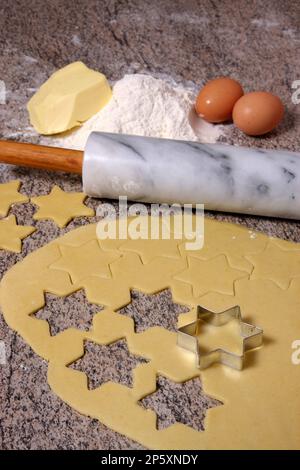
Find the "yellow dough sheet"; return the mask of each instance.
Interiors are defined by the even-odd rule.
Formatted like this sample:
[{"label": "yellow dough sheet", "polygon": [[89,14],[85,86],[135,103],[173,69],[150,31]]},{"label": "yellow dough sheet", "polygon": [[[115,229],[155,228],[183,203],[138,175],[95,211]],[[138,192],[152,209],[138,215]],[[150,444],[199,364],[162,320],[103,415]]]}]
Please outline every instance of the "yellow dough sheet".
[{"label": "yellow dough sheet", "polygon": [[[203,250],[187,251],[184,240],[98,240],[95,225],[89,225],[70,232],[28,256],[5,275],[0,285],[0,305],[7,323],[22,336],[38,355],[49,361],[48,380],[53,391],[76,410],[99,420],[112,429],[125,435],[149,448],[166,449],[300,449],[300,366],[292,362],[293,344],[300,336],[300,245],[270,238],[262,234],[250,234],[246,228],[205,219],[205,238]],[[247,352],[245,367],[241,372],[218,363],[202,371],[196,368],[194,355],[177,347],[177,334],[160,327],[154,327],[140,333],[135,333],[133,319],[116,312],[130,302],[130,290],[136,289],[149,294],[158,292],[170,287],[174,301],[187,306],[190,310],[179,317],[178,327],[195,320],[197,304],[213,311],[221,311],[236,305],[240,306],[244,321],[264,329],[264,341],[260,348]],[[207,410],[204,432],[199,432],[179,422],[163,430],[157,430],[155,413],[142,407],[138,401],[155,391],[158,374],[176,382],[181,382],[200,376],[205,394],[215,398],[224,404]],[[68,366],[83,355],[85,339],[101,344],[108,344],[125,337],[130,352],[149,360],[134,369],[134,380],[132,388],[109,381],[94,390],[87,389],[87,375]],[[87,332],[71,328],[51,337],[47,321],[35,318],[34,314],[45,305],[45,292],[65,296],[84,288],[89,302],[99,303],[99,312],[94,315],[92,328]]]}]

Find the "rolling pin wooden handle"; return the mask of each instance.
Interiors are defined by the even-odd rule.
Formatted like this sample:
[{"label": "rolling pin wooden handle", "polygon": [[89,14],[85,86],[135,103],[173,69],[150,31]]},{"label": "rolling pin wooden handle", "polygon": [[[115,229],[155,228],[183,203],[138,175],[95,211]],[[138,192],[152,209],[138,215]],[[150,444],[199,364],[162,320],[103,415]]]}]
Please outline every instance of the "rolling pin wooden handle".
[{"label": "rolling pin wooden handle", "polygon": [[31,144],[6,141],[0,141],[0,163],[4,163],[41,169],[56,171],[61,171],[71,173],[82,174],[83,158],[83,152],[81,151],[45,146]]}]

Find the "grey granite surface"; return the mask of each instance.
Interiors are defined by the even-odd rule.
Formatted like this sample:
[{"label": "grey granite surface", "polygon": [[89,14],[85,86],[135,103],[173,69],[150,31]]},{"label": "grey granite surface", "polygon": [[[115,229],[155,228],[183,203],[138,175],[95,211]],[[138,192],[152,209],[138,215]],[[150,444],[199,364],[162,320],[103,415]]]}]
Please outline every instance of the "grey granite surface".
[{"label": "grey granite surface", "polygon": [[[229,143],[268,148],[285,148],[299,151],[300,106],[292,103],[292,83],[300,77],[300,3],[296,0],[281,1],[277,0],[226,0],[218,2],[211,0],[120,0],[0,0],[0,78],[6,86],[6,104],[0,104],[0,138],[38,143],[39,138],[30,126],[25,105],[32,94],[55,69],[76,60],[82,60],[89,66],[105,73],[110,80],[120,79],[125,73],[145,72],[160,76],[171,76],[179,82],[192,81],[200,86],[205,81],[216,76],[229,75],[241,81],[246,91],[263,89],[279,94],[286,108],[285,119],[276,131],[263,138],[252,138],[244,136],[230,124],[226,126],[226,134],[222,139]],[[0,449],[139,449],[140,445],[110,430],[97,421],[80,415],[65,404],[50,391],[46,378],[47,364],[31,351],[21,338],[8,328],[0,315],[0,338],[5,344],[7,363],[0,366]],[[199,397],[199,382],[188,385],[188,393],[160,379],[161,395],[146,398],[145,406],[154,408],[164,426],[181,419],[202,430],[205,407],[217,405],[203,398],[198,417],[188,411],[190,399],[194,404]],[[24,241],[21,255],[0,251],[0,277],[15,263],[27,254],[67,231],[96,219],[77,218],[62,230],[50,222],[31,220],[35,207],[29,203],[13,207],[19,223],[36,225],[37,231]],[[80,177],[63,174],[55,174],[0,165],[0,182],[21,178],[23,193],[29,195],[47,194],[55,183],[66,190],[77,191],[81,189]],[[300,222],[210,213],[206,216],[234,222],[289,240],[300,241]],[[147,298],[136,295],[140,311],[149,313],[149,324],[159,324],[161,312],[167,309],[177,314],[176,307],[170,309],[168,294],[163,293],[155,301],[155,309]],[[80,300],[70,298],[70,305],[76,314],[80,308]],[[113,366],[102,350],[101,357],[115,378]],[[125,359],[126,347],[117,348],[120,360]],[[89,199],[86,204],[95,208],[99,202]],[[97,370],[88,369],[94,381]],[[66,325],[60,323],[56,328],[68,327],[66,314]],[[127,314],[136,317],[130,308]]]}]

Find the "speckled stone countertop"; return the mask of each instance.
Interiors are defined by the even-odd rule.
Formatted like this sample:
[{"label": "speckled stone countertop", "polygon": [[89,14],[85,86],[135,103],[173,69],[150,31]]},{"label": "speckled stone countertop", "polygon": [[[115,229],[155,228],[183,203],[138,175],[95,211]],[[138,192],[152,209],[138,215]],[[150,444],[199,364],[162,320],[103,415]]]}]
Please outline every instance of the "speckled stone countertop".
[{"label": "speckled stone countertop", "polygon": [[[300,106],[292,103],[292,83],[300,77],[300,3],[296,0],[281,1],[263,0],[226,0],[219,2],[208,0],[130,0],[126,1],[102,0],[2,0],[0,6],[0,78],[6,85],[6,103],[0,105],[0,138],[38,143],[38,137],[30,126],[25,105],[32,94],[55,69],[76,60],[83,60],[88,66],[102,71],[111,80],[117,80],[127,73],[140,72],[170,76],[179,82],[192,81],[200,86],[204,81],[220,75],[230,75],[241,81],[246,91],[263,89],[276,93],[283,99],[286,109],[285,120],[277,130],[264,138],[252,138],[244,136],[228,124],[224,140],[230,143],[269,148],[285,148],[299,151]],[[20,337],[10,330],[0,315],[0,339],[5,343],[7,364],[0,366],[0,449],[138,449],[142,446],[108,429],[97,421],[80,415],[65,404],[50,391],[46,378],[47,364],[33,353]],[[92,220],[78,218],[64,230],[60,230],[51,222],[32,222],[34,207],[29,203],[12,208],[20,224],[36,225],[37,231],[23,243],[21,255],[0,251],[0,277],[16,262],[32,251],[65,232]],[[179,418],[199,428],[203,427],[202,414],[196,421],[186,404],[187,396],[193,402],[197,401],[200,384],[191,385],[189,390],[176,389],[161,380],[162,393],[152,401],[152,405],[165,425]],[[23,193],[30,195],[47,194],[54,183],[69,191],[81,190],[80,179],[74,176],[21,169],[0,165],[0,182],[21,178]],[[231,221],[289,240],[300,241],[300,223],[296,221],[270,220],[266,218],[235,216],[220,214],[206,214],[210,217]],[[170,306],[170,295],[166,292],[151,300],[135,293],[141,311],[147,313],[150,322],[159,322],[160,311],[167,309],[177,316],[178,306]],[[75,311],[84,304],[84,298],[72,298],[71,308]],[[114,364],[103,356],[103,360],[114,378]],[[208,406],[216,405],[203,398],[198,406],[204,410]],[[118,355],[126,360],[126,348],[120,343]],[[89,370],[89,364],[85,364],[88,373],[101,375],[101,370]],[[90,199],[87,204],[96,208],[97,202]],[[55,302],[51,308],[61,308]],[[151,406],[148,396],[146,406]],[[87,351],[92,355],[98,351]]]}]

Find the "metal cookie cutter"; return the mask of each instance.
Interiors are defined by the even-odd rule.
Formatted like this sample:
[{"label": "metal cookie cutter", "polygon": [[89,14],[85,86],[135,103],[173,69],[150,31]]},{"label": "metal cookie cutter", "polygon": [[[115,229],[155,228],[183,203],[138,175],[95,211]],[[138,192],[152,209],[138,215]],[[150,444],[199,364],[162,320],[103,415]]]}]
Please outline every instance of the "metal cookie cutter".
[{"label": "metal cookie cutter", "polygon": [[[263,329],[249,324],[242,321],[240,306],[235,306],[222,312],[214,312],[199,306],[197,308],[197,320],[178,329],[177,344],[181,347],[195,353],[196,357],[197,365],[200,369],[204,369],[217,362],[228,366],[238,370],[242,370],[244,363],[245,352],[258,347],[262,345],[263,335]],[[233,353],[221,348],[215,349],[206,353],[201,352],[201,325],[205,322],[217,327],[224,325],[234,319],[239,322],[241,341],[242,339],[242,355]]]}]

